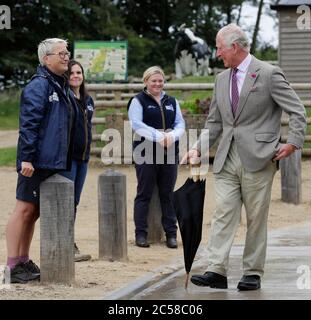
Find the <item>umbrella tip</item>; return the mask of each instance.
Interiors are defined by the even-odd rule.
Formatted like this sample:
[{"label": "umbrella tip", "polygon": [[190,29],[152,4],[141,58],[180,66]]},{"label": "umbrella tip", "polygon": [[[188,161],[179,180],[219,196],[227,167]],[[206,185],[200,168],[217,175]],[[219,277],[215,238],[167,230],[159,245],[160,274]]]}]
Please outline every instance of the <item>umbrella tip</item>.
[{"label": "umbrella tip", "polygon": [[189,288],[188,287],[189,277],[189,273],[186,273],[186,278],[185,285],[185,289]]}]

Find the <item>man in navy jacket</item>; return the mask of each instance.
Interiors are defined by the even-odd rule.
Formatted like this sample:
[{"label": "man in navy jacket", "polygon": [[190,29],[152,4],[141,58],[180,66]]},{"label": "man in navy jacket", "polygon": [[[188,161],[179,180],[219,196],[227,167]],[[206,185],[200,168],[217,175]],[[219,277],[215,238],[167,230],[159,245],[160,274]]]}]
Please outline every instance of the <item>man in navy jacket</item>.
[{"label": "man in navy jacket", "polygon": [[19,135],[17,151],[17,167],[18,177],[16,193],[16,206],[9,220],[6,233],[8,258],[7,263],[11,273],[11,283],[25,283],[40,277],[40,269],[29,257],[29,250],[34,230],[35,223],[39,216],[39,186],[41,182],[58,171],[70,169],[74,127],[75,104],[66,79],[63,75],[67,71],[70,54],[67,49],[67,42],[61,39],[51,38],[41,42],[38,47],[38,55],[40,63],[36,74],[22,92],[20,107]]}]

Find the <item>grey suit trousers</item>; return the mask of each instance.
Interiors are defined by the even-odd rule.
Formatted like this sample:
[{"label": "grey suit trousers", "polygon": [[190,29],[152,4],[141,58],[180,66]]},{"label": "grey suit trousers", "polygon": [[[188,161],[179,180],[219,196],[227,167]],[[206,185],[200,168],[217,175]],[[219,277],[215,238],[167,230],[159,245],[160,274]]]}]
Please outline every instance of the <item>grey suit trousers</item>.
[{"label": "grey suit trousers", "polygon": [[276,164],[271,161],[266,167],[259,171],[255,172],[247,172],[242,166],[235,142],[233,139],[226,160],[222,169],[219,173],[214,173],[215,183],[216,209],[213,216],[208,245],[208,266],[207,271],[215,272],[225,276],[227,275],[229,256],[234,237],[240,222],[242,205],[244,204],[246,212],[247,229],[243,259],[243,269],[244,275],[263,275],[266,254],[267,240],[267,223],[271,192],[272,183],[276,170]]}]

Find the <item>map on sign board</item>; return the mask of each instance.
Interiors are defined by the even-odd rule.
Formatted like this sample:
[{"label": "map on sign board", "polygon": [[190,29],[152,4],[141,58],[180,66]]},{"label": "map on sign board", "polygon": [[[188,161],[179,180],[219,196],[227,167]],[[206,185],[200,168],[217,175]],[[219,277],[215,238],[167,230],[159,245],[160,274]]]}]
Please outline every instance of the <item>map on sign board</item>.
[{"label": "map on sign board", "polygon": [[74,45],[74,59],[80,62],[84,69],[85,77],[87,82],[101,82],[105,81],[109,82],[116,81],[127,81],[127,41],[116,41],[112,42],[102,41],[77,41]]}]

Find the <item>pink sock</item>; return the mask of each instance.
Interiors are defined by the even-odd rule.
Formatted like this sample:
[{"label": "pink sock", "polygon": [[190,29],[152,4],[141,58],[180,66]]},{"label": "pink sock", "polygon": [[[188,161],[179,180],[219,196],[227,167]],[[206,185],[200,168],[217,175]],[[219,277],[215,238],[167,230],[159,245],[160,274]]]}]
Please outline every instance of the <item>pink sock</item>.
[{"label": "pink sock", "polygon": [[7,260],[7,266],[11,269],[13,269],[20,261],[20,257],[8,257]]},{"label": "pink sock", "polygon": [[27,255],[23,256],[20,256],[19,259],[20,262],[25,263],[29,261],[29,256]]}]

